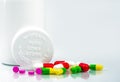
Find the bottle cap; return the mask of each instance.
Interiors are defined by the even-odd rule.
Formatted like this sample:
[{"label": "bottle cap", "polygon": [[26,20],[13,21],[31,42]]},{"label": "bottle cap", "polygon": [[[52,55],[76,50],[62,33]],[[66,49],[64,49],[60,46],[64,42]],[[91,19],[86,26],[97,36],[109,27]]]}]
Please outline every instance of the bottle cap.
[{"label": "bottle cap", "polygon": [[[33,27],[29,26],[27,27],[26,27],[20,30],[15,36],[12,42],[12,53],[13,57],[18,64],[19,65],[23,66],[27,66],[29,67],[31,66],[35,66],[32,64],[39,63],[50,62],[52,58],[53,54],[53,46],[51,41],[47,33],[43,30],[38,27]],[[31,65],[29,66],[27,65]]]}]

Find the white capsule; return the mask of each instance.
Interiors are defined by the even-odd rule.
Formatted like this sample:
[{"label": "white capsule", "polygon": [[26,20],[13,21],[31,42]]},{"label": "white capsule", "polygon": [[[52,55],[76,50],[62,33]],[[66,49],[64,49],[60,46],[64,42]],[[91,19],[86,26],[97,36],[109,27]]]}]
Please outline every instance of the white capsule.
[{"label": "white capsule", "polygon": [[61,64],[56,64],[58,65],[54,65],[54,68],[63,68],[65,67]]}]

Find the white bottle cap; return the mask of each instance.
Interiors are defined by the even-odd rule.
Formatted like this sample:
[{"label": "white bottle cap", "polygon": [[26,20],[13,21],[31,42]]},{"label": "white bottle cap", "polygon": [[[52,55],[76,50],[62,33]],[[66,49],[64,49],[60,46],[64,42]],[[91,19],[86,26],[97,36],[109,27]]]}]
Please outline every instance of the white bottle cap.
[{"label": "white bottle cap", "polygon": [[18,32],[17,33],[14,38],[12,42],[12,53],[13,57],[18,65],[25,66],[34,66],[35,63],[39,63],[50,62],[52,58],[53,54],[53,46],[51,41],[47,33],[41,29],[40,28],[28,26],[28,28],[26,27],[22,29]]}]

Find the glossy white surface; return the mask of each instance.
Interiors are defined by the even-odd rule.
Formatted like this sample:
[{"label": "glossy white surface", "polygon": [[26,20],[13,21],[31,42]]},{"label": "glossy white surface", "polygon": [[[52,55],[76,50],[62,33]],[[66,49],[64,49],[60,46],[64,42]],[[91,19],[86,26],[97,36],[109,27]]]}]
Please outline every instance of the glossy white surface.
[{"label": "glossy white surface", "polygon": [[120,72],[118,68],[117,67],[116,69],[117,65],[113,65],[116,67],[111,67],[111,66],[106,69],[108,67],[104,67],[106,68],[102,71],[93,71],[85,73],[72,74],[58,75],[54,76],[56,75],[39,75],[29,76],[26,71],[26,74],[16,74],[12,72],[12,67],[6,66],[0,64],[0,71],[1,69],[0,74],[0,81],[5,82],[10,82],[8,81],[15,82],[22,82],[20,81],[25,82],[57,82],[55,81],[60,82],[67,82],[65,81],[74,82],[72,81],[76,82],[80,81],[85,82],[102,82],[106,81],[111,82],[115,81],[113,82],[118,82],[120,81],[119,76],[119,72]]}]

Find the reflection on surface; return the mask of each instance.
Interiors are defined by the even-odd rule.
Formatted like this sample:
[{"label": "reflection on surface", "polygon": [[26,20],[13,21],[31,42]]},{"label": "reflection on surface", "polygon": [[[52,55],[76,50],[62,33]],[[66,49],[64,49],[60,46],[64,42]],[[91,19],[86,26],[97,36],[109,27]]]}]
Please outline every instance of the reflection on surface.
[{"label": "reflection on surface", "polygon": [[14,79],[15,79],[19,78],[19,74],[15,73],[13,75]]},{"label": "reflection on surface", "polygon": [[89,74],[90,73],[87,72],[83,73],[71,74],[71,77],[75,79],[77,78],[88,79],[89,78]]},{"label": "reflection on surface", "polygon": [[90,79],[88,78],[92,75],[96,76],[94,75],[98,75],[102,74],[102,71],[91,71],[91,70],[88,72],[84,72],[75,74],[71,74],[67,72],[66,74],[60,75],[32,75],[22,74],[14,73],[13,75],[14,79],[17,79],[23,77],[27,75],[27,79],[29,77],[33,78],[32,77],[36,78],[36,80],[40,80],[45,79],[45,80],[50,79],[62,79],[70,77],[74,79],[80,78],[85,80]]},{"label": "reflection on surface", "polygon": [[91,70],[90,69],[89,74],[94,75],[100,75],[104,72],[102,71],[95,71]]}]

